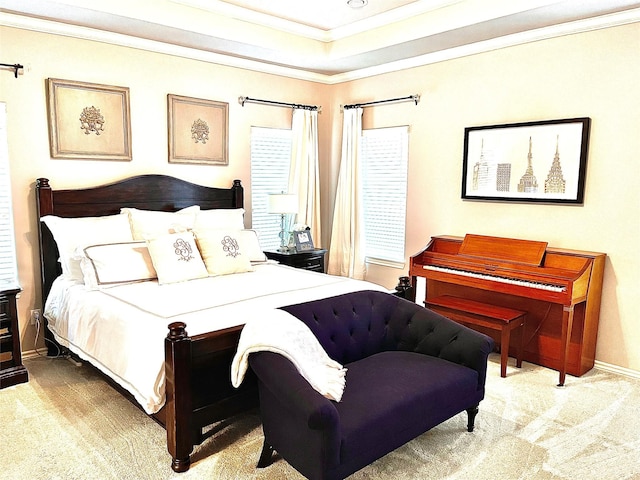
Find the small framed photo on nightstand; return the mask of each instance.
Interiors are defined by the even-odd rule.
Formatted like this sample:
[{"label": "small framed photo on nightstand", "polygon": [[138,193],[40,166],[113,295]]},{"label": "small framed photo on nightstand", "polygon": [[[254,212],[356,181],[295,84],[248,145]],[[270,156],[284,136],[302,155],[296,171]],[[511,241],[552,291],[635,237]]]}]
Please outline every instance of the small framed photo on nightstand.
[{"label": "small framed photo on nightstand", "polygon": [[294,231],[293,233],[296,251],[300,252],[304,251],[313,250],[314,248],[312,237],[309,229],[304,230]]}]

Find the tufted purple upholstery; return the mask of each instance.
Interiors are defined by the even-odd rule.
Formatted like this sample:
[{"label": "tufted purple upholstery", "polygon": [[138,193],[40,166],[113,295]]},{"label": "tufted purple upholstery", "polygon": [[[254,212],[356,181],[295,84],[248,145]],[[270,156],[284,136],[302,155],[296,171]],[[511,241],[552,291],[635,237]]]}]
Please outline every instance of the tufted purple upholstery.
[{"label": "tufted purple upholstery", "polygon": [[264,465],[271,446],[296,469],[310,479],[339,479],[347,476],[440,423],[465,410],[469,413],[469,431],[473,430],[473,422],[478,405],[484,396],[487,358],[493,347],[492,339],[404,299],[380,292],[363,291],[282,308],[309,326],[329,355],[347,367],[346,387],[341,402],[332,402],[318,394],[283,356],[268,352],[251,354],[249,361],[258,378],[265,445],[260,464]]}]

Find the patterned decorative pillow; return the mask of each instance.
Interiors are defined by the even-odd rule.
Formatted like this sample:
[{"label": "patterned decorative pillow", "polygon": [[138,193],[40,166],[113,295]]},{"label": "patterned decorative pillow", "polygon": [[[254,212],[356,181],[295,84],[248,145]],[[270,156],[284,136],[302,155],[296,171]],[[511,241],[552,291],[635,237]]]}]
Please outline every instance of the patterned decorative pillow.
[{"label": "patterned decorative pillow", "polygon": [[197,237],[197,244],[200,251],[209,274],[213,276],[253,271],[249,251],[246,246],[246,242],[242,242],[243,230],[206,230],[201,232]]},{"label": "patterned decorative pillow", "polygon": [[152,239],[165,234],[174,233],[193,229],[200,206],[194,205],[175,212],[152,211],[126,207],[121,209],[121,213],[127,214],[129,219],[131,231],[134,240],[145,240]]},{"label": "patterned decorative pillow", "polygon": [[207,277],[208,272],[194,239],[193,233],[189,232],[184,232],[164,235],[151,240],[147,240],[147,244],[152,261],[158,277],[158,284],[164,284],[173,283]]},{"label": "patterned decorative pillow", "polygon": [[85,286],[90,290],[104,285],[135,282],[150,280],[157,278],[157,274],[152,262],[146,242],[128,242],[126,243],[116,243],[100,245],[94,245],[84,248],[81,263]]},{"label": "patterned decorative pillow", "polygon": [[[197,242],[200,238],[205,240],[211,236],[215,237],[214,242],[221,235],[232,234],[237,240],[244,253],[248,255],[250,262],[265,262],[268,260],[260,246],[257,232],[255,230],[247,229],[238,230],[236,229],[196,229],[194,232]],[[200,243],[198,243],[199,247],[200,249]]]}]

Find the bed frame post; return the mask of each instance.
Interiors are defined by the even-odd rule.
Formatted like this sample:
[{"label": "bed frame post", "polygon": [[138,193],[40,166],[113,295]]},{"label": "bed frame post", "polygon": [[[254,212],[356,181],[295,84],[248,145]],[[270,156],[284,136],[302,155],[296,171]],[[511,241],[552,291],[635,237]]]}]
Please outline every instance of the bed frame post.
[{"label": "bed frame post", "polygon": [[[47,227],[40,220],[41,217],[53,214],[54,208],[53,191],[47,178],[38,178],[36,181],[37,208],[38,218],[37,227],[39,246],[41,273],[41,305],[44,310],[45,301],[50,291],[53,282],[57,276],[61,274],[61,268],[57,260],[59,256],[55,242]],[[55,340],[52,333],[46,326],[48,322],[45,317],[44,337],[48,356],[56,356],[60,354],[60,347]]]},{"label": "bed frame post", "polygon": [[56,246],[52,236],[46,227],[41,223],[40,218],[53,213],[53,192],[47,178],[37,178],[36,184],[38,223],[38,232],[40,260],[41,266],[41,275],[43,302],[48,295],[54,279],[61,273],[57,267],[57,259],[58,255]]},{"label": "bed frame post", "polygon": [[176,472],[183,472],[188,470],[190,466],[190,457],[193,447],[192,430],[191,426],[192,408],[191,381],[191,341],[185,329],[186,324],[182,322],[174,322],[169,325],[169,333],[165,340],[166,403],[165,401],[166,416],[167,448],[172,457],[172,469]]},{"label": "bed frame post", "polygon": [[240,179],[235,179],[231,188],[234,197],[233,202],[236,208],[244,208],[244,190]]}]

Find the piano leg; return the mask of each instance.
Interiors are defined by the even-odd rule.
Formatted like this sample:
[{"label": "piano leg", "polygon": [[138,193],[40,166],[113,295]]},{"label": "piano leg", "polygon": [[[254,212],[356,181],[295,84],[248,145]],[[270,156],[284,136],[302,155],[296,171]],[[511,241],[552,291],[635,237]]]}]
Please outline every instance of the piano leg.
[{"label": "piano leg", "polygon": [[564,386],[566,375],[570,341],[572,332],[572,327],[574,315],[574,305],[564,306],[563,309],[562,335],[561,339],[562,343],[561,348],[561,362],[558,386]]}]

